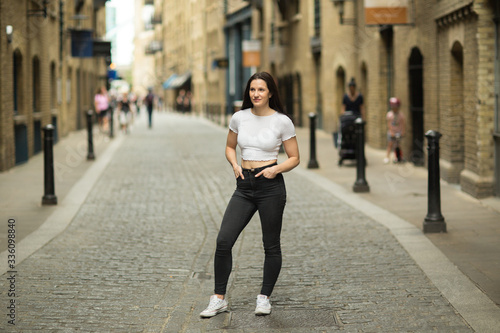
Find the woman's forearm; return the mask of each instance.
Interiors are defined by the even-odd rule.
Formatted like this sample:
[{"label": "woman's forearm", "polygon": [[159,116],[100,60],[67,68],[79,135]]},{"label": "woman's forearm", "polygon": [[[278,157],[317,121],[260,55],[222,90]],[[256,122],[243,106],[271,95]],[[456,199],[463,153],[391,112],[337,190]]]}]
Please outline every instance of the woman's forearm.
[{"label": "woman's forearm", "polygon": [[284,173],[289,171],[293,169],[300,164],[300,160],[298,156],[292,156],[283,162],[277,165],[276,164],[277,172],[280,173]]},{"label": "woman's forearm", "polygon": [[228,147],[226,146],[225,154],[226,158],[231,165],[231,166],[238,165],[236,150],[234,148]]}]

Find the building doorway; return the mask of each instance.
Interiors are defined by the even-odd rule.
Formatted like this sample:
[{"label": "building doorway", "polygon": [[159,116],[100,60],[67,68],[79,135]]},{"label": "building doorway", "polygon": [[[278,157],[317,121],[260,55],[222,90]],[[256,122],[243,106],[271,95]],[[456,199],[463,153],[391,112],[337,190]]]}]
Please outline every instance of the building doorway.
[{"label": "building doorway", "polygon": [[450,78],[450,110],[449,112],[451,116],[447,121],[450,129],[449,133],[451,148],[451,156],[450,161],[453,166],[453,173],[448,181],[451,183],[459,183],[460,179],[460,172],[464,169],[465,157],[465,140],[464,107],[464,80],[463,51],[463,47],[459,42],[455,42],[452,47],[451,51]]},{"label": "building doorway", "polygon": [[302,99],[302,93],[301,74],[297,71],[295,78],[296,82],[294,96],[294,100],[296,104],[297,114],[296,124],[294,125],[301,127],[303,126],[303,120]]},{"label": "building doorway", "polygon": [[[363,96],[364,97],[363,101],[365,117],[364,121],[368,121],[369,117],[369,100],[368,95],[369,97],[368,84],[368,72],[367,67],[365,62],[363,62],[361,66],[361,80],[360,84],[359,91]],[[369,138],[369,130],[368,126],[365,126],[365,138]]]},{"label": "building doorway", "polygon": [[409,60],[408,71],[409,69],[409,106],[412,135],[411,152],[409,155],[409,161],[420,167],[424,165],[424,116],[423,75],[423,57],[418,48],[413,48]]},{"label": "building doorway", "polygon": [[336,92],[335,91],[336,98],[337,104],[336,102],[337,110],[337,119],[341,114],[343,98],[344,95],[346,90],[346,75],[344,70],[343,67],[338,67],[337,71],[336,72],[336,82],[335,86]]}]

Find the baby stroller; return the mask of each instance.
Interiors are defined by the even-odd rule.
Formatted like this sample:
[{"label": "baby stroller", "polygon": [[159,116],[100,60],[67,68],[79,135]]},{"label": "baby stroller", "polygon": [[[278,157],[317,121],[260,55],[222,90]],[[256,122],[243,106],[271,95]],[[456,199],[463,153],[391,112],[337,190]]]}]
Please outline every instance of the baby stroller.
[{"label": "baby stroller", "polygon": [[343,115],[340,116],[340,123],[337,141],[336,146],[339,150],[339,158],[338,165],[341,166],[344,160],[350,159],[351,160],[356,160],[356,152],[355,154],[356,144],[355,120],[359,117],[350,111],[346,111]]},{"label": "baby stroller", "polygon": [[401,135],[400,133],[396,133],[395,138],[394,147],[395,159],[394,161],[398,163],[400,163],[404,162],[401,148],[400,147]]}]

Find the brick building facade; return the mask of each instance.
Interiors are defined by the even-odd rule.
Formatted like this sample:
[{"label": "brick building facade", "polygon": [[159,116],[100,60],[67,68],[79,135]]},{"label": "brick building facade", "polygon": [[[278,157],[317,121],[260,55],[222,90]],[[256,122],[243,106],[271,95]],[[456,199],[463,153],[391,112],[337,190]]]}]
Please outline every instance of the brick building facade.
[{"label": "brick building facade", "polygon": [[30,0],[4,0],[0,5],[0,171],[4,171],[24,162],[42,150],[43,128],[48,124],[54,124],[56,140],[85,125],[85,111],[93,108],[93,96],[97,86],[106,84],[106,65],[104,57],[72,57],[72,30],[88,30],[94,39],[105,35],[105,0],[86,0],[70,1],[52,0],[48,1]]},{"label": "brick building facade", "polygon": [[[190,72],[193,78],[192,90],[195,98],[195,110],[200,113],[214,110],[223,116],[230,113],[232,103],[252,72],[256,70],[268,70],[278,79],[288,111],[298,126],[307,125],[310,111],[318,114],[318,126],[329,132],[337,130],[342,98],[349,80],[354,76],[365,99],[367,144],[380,150],[386,146],[386,116],[389,98],[396,95],[402,102],[401,109],[407,120],[407,133],[403,142],[405,158],[417,165],[424,165],[427,155],[425,133],[431,129],[441,132],[441,177],[448,182],[460,184],[462,190],[478,198],[500,194],[500,122],[498,96],[500,91],[499,32],[500,5],[494,0],[410,0],[401,2],[407,4],[408,23],[395,25],[366,25],[365,20],[365,0],[348,0],[233,1],[195,0],[181,4],[166,0],[154,0],[155,6],[163,9],[163,23],[168,22],[161,39],[164,46],[162,68],[163,80],[176,73]],[[250,69],[241,63],[243,40],[260,40],[261,65]],[[220,57],[228,59],[228,68],[209,67],[212,61]],[[171,100],[176,96],[177,90],[168,90]]]}]

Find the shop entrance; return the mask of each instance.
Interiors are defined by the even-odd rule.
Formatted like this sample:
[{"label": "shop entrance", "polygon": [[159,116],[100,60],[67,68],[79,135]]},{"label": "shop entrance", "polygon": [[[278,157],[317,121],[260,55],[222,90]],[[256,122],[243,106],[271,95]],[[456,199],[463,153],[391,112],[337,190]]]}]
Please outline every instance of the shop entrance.
[{"label": "shop entrance", "polygon": [[423,106],[424,101],[423,90],[423,58],[418,48],[413,48],[409,60],[409,98],[410,105],[409,105],[412,134],[411,152],[408,159],[413,163],[418,166],[424,165],[424,110]]}]

